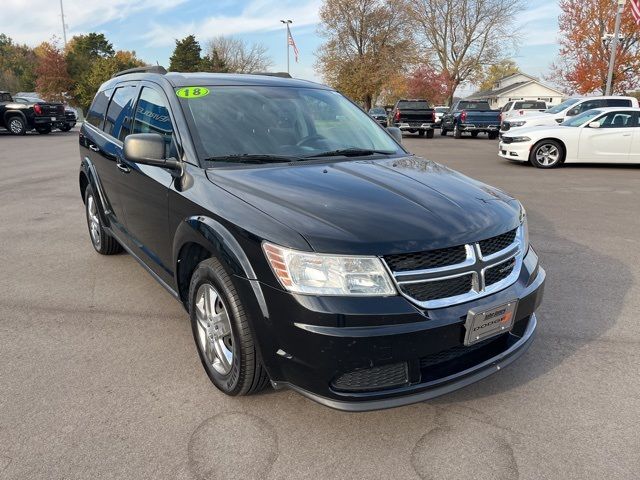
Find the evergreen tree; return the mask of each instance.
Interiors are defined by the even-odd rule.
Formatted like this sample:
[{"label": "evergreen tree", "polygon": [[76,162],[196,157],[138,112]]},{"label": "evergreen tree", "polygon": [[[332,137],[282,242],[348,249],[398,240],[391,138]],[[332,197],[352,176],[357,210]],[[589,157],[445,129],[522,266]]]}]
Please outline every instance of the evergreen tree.
[{"label": "evergreen tree", "polygon": [[176,46],[170,60],[169,71],[189,72],[196,72],[200,70],[203,64],[203,60],[201,57],[201,47],[194,35],[190,35],[181,40],[176,40]]},{"label": "evergreen tree", "polygon": [[225,73],[229,73],[229,68],[226,62],[218,53],[216,49],[213,49],[210,54],[203,59],[203,70],[208,72]]}]

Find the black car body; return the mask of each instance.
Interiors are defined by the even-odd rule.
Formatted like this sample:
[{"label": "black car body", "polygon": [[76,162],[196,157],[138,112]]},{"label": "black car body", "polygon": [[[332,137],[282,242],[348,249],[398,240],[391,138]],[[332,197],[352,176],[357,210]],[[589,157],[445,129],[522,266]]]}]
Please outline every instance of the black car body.
[{"label": "black car body", "polygon": [[378,122],[381,126],[386,127],[388,126],[388,117],[387,112],[385,108],[379,107],[373,107],[368,112],[371,117]]},{"label": "black car body", "polygon": [[[116,77],[101,87],[80,131],[80,184],[94,246],[100,253],[115,253],[121,244],[189,311],[200,358],[215,386],[232,395],[256,391],[268,377],[275,388],[290,387],[325,405],[344,410],[366,410],[404,405],[443,394],[496,372],[522,354],[531,341],[536,327],[535,311],[541,301],[545,274],[526,234],[526,218],[521,205],[506,193],[468,178],[441,165],[410,155],[367,115],[331,89],[311,82],[257,75],[132,73]],[[390,151],[343,150],[320,156],[284,160],[274,155],[206,157],[222,143],[249,149],[253,141],[273,141],[279,152],[323,149],[316,126],[339,135],[348,125],[330,111],[335,101]],[[230,318],[230,332],[210,333],[211,340],[233,336],[233,342],[215,345],[233,352],[228,370],[249,358],[250,370],[237,369],[242,380],[221,376],[203,345],[208,345],[201,318],[212,318]],[[215,301],[209,301],[200,276],[213,268],[225,281],[213,279]],[[142,147],[158,140],[166,159],[151,159]],[[311,109],[292,119],[301,102],[282,107],[300,96],[310,101]],[[250,377],[247,388],[239,389],[233,385]],[[255,350],[237,341],[244,334]],[[239,301],[242,308],[226,307]],[[303,127],[306,137],[295,135]]]},{"label": "black car body", "polygon": [[20,135],[34,129],[40,133],[45,134],[50,133],[60,119],[64,119],[64,106],[59,103],[54,103],[42,101],[38,99],[20,98],[15,99],[7,92],[0,92],[0,127],[5,128],[14,134]]},{"label": "black car body", "polygon": [[487,101],[460,100],[453,105],[448,113],[444,114],[441,121],[441,135],[446,136],[448,132],[453,132],[454,138],[461,138],[463,133],[470,133],[474,138],[480,133],[487,133],[490,139],[498,138],[501,121],[499,110],[492,110]]},{"label": "black car body", "polygon": [[417,133],[421,136],[426,134],[427,138],[433,138],[436,121],[436,115],[435,111],[426,100],[420,99],[401,99],[396,102],[391,114],[392,125],[400,129],[402,132]]}]

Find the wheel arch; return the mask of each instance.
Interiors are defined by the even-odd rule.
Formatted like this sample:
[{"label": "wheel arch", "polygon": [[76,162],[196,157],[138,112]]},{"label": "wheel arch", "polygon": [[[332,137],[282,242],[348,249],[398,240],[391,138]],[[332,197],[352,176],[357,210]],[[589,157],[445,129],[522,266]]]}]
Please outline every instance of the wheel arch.
[{"label": "wheel arch", "polygon": [[546,137],[544,138],[539,140],[535,143],[531,149],[531,154],[533,154],[534,150],[537,148],[540,143],[551,140],[557,142],[561,145],[562,149],[562,155],[560,160],[559,163],[563,163],[565,161],[567,154],[567,148],[566,143],[562,140],[558,138],[554,137]]},{"label": "wheel arch", "polygon": [[13,109],[6,111],[3,116],[3,119],[6,125],[8,121],[8,119],[14,116],[18,116],[22,118],[22,119],[25,123],[26,128],[29,129],[29,125],[27,119],[25,115],[22,111]]},{"label": "wheel arch", "polygon": [[191,277],[197,265],[204,259],[215,256],[235,275],[249,280],[257,301],[264,316],[268,316],[265,300],[254,270],[246,254],[232,233],[224,226],[212,218],[204,216],[193,216],[183,220],[178,227],[174,236],[173,249],[175,283],[179,297],[184,306],[188,306],[188,294]]}]

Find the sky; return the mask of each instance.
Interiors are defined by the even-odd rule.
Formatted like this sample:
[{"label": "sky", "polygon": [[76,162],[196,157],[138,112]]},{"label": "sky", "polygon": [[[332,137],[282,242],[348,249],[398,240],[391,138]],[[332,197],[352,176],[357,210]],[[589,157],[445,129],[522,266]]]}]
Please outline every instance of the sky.
[{"label": "sky", "polygon": [[[235,36],[249,42],[259,42],[265,45],[274,62],[273,71],[286,71],[286,35],[281,19],[292,19],[291,30],[300,54],[299,63],[295,63],[291,52],[291,76],[322,82],[320,75],[314,69],[315,53],[324,40],[317,33],[321,0],[63,0],[67,37],[92,31],[104,33],[117,49],[134,50],[145,62],[167,66],[176,40],[193,33],[203,46],[207,40],[218,35]],[[547,74],[549,66],[557,54],[558,16],[560,12],[557,0],[532,0],[517,19],[517,30],[521,36],[521,45],[514,58],[523,72],[542,77]],[[62,40],[62,25],[59,0],[4,0],[0,17],[0,33],[5,33],[18,42],[34,46],[55,36]],[[469,86],[464,90],[471,91]]]}]

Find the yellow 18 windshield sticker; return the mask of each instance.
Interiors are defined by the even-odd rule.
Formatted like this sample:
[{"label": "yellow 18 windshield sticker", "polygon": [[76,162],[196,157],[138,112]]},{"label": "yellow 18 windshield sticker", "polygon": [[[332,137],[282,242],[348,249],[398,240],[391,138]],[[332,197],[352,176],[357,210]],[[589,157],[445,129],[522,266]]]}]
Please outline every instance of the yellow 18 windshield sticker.
[{"label": "yellow 18 windshield sticker", "polygon": [[189,99],[200,98],[205,96],[209,94],[209,90],[204,87],[184,87],[176,90],[176,95],[181,98]]}]

